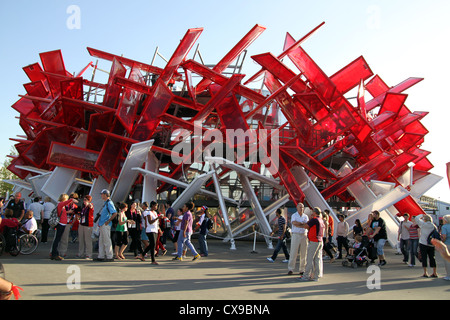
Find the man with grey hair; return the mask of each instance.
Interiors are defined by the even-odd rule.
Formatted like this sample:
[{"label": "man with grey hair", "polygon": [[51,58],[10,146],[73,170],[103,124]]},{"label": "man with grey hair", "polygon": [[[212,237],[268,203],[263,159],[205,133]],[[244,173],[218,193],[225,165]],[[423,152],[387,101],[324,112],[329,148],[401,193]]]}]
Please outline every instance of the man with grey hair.
[{"label": "man with grey hair", "polygon": [[310,220],[306,223],[299,224],[300,226],[308,230],[308,240],[309,240],[307,252],[307,261],[305,273],[298,279],[301,281],[318,281],[319,275],[323,274],[322,273],[322,265],[320,259],[322,253],[323,243],[323,239],[325,227],[324,222],[322,221],[320,208],[315,207],[312,212]]},{"label": "man with grey hair", "polygon": [[296,207],[298,211],[291,216],[292,233],[290,251],[290,257],[288,265],[288,275],[292,275],[296,266],[297,258],[299,255],[299,267],[300,275],[303,275],[306,265],[306,259],[308,243],[307,235],[308,231],[307,229],[301,227],[301,223],[306,224],[309,220],[308,216],[304,212],[304,206],[302,203],[298,203]]}]

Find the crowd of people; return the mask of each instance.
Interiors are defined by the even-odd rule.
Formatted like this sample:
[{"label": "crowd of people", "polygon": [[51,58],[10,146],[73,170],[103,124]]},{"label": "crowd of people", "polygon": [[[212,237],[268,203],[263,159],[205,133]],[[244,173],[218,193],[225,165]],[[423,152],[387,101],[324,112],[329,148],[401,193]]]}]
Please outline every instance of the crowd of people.
[{"label": "crowd of people", "polygon": [[[283,262],[288,263],[288,275],[294,275],[298,261],[298,272],[300,281],[316,281],[323,276],[323,262],[327,257],[332,264],[336,259],[343,259],[343,248],[346,252],[345,258],[354,257],[355,251],[360,248],[364,236],[368,241],[367,254],[364,258],[373,263],[378,259],[378,266],[383,266],[387,264],[384,251],[385,244],[388,240],[386,224],[379,212],[375,210],[369,214],[367,221],[363,226],[358,218],[351,228],[345,220],[345,216],[341,214],[337,216],[339,221],[336,227],[336,236],[337,247],[333,246],[334,226],[334,220],[328,210],[322,210],[316,207],[310,213],[306,215],[304,205],[300,202],[296,207],[297,211],[291,217],[290,228],[280,209],[277,210],[274,230],[271,234],[277,238],[277,244],[271,257],[266,259],[273,263],[282,249],[285,257]],[[398,238],[403,258],[403,262],[410,267],[414,267],[417,259],[421,262],[423,269],[423,277],[438,278],[435,254],[436,248],[444,258],[446,276],[442,279],[450,281],[450,263],[447,258],[450,247],[450,214],[442,217],[443,225],[438,229],[428,214],[413,216],[405,213],[399,226]],[[286,244],[290,236],[290,251]],[[428,273],[428,268],[432,268],[432,274]]]},{"label": "crowd of people", "polygon": [[[104,205],[99,209],[94,208],[91,195],[86,195],[80,199],[77,193],[61,195],[56,206],[47,196],[42,204],[38,197],[26,208],[19,192],[5,204],[4,199],[0,199],[0,205],[4,210],[3,218],[0,222],[0,233],[5,227],[18,228],[23,232],[33,233],[40,228],[41,232],[40,242],[47,243],[50,226],[49,222],[52,211],[56,210],[59,220],[56,226],[50,252],[51,260],[63,260],[67,253],[70,235],[73,242],[78,241],[78,252],[76,257],[92,260],[95,247],[98,247],[98,256],[93,260],[100,261],[126,260],[124,253],[126,249],[133,253],[135,258],[145,262],[149,257],[152,264],[158,265],[156,258],[167,253],[167,240],[171,241],[174,247],[173,260],[181,261],[186,258],[187,248],[191,251],[194,261],[203,256],[208,256],[207,235],[213,224],[209,210],[205,205],[194,213],[195,205],[190,201],[174,212],[169,203],[159,204],[155,201],[113,204],[108,190],[102,190],[101,197]],[[278,253],[283,250],[284,257],[283,262],[287,263],[288,275],[294,275],[298,261],[299,281],[316,281],[323,276],[323,260],[327,259],[331,262],[352,256],[361,245],[362,238],[366,237],[371,243],[366,257],[373,263],[378,259],[378,266],[386,265],[384,247],[388,237],[385,222],[378,211],[371,212],[364,226],[358,219],[350,229],[344,215],[339,214],[336,229],[334,220],[329,211],[314,208],[306,215],[304,205],[300,202],[296,207],[297,211],[291,216],[290,227],[281,209],[277,209],[275,227],[271,235],[278,240],[272,255],[266,259],[272,263],[277,259]],[[399,245],[403,258],[403,262],[412,268],[418,259],[423,267],[423,277],[438,278],[435,254],[435,248],[444,256],[448,253],[450,246],[450,215],[442,217],[443,224],[438,229],[429,215],[410,216],[406,212],[401,218],[398,234]],[[191,235],[198,230],[199,253],[191,242]],[[444,280],[450,280],[450,263],[445,259],[446,276]],[[337,247],[333,243],[335,229]],[[290,248],[286,247],[289,233]],[[345,248],[346,256],[342,255]]]},{"label": "crowd of people", "polygon": [[[69,242],[78,242],[78,252],[75,258],[82,258],[90,260],[103,261],[126,260],[124,253],[126,249],[133,253],[135,258],[144,261],[150,256],[151,263],[157,265],[156,256],[167,254],[166,244],[168,240],[173,242],[174,250],[174,260],[182,260],[186,258],[186,250],[190,249],[193,255],[193,260],[208,256],[207,235],[212,226],[212,220],[207,207],[203,206],[196,212],[192,212],[195,208],[192,202],[187,203],[175,213],[169,202],[159,205],[154,201],[141,203],[137,200],[130,203],[120,203],[114,204],[110,198],[110,192],[104,188],[100,195],[104,205],[99,209],[94,208],[92,196],[87,195],[80,199],[78,193],[66,194],[61,194],[56,205],[47,197],[42,204],[39,198],[35,198],[31,204],[25,206],[20,193],[16,193],[5,205],[0,198],[0,207],[4,207],[4,214],[0,221],[0,233],[5,227],[12,228],[20,228],[29,233],[35,233],[38,229],[41,233],[40,243],[47,243],[52,212],[56,211],[59,220],[54,227],[55,232],[50,251],[50,258],[56,261],[63,260],[67,255]],[[198,230],[199,253],[191,243],[191,235]],[[98,255],[94,260],[93,253],[98,247]]]}]

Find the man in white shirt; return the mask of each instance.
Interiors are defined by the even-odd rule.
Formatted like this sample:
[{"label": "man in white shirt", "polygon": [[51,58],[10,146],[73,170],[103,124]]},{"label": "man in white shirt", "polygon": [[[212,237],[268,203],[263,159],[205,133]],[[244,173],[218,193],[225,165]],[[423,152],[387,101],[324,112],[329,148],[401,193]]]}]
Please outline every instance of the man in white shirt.
[{"label": "man in white shirt", "polygon": [[37,198],[34,198],[34,202],[30,204],[28,210],[30,210],[34,213],[34,217],[39,226],[41,225],[43,220],[44,208],[42,204],[38,202],[40,201],[39,197],[35,197]]},{"label": "man in white shirt", "polygon": [[302,203],[298,203],[296,207],[298,211],[291,216],[292,233],[289,262],[288,265],[288,275],[293,275],[298,255],[300,254],[299,263],[299,269],[301,276],[304,272],[306,267],[306,258],[308,242],[307,235],[308,230],[299,226],[308,222],[309,218],[304,212],[304,206]]}]

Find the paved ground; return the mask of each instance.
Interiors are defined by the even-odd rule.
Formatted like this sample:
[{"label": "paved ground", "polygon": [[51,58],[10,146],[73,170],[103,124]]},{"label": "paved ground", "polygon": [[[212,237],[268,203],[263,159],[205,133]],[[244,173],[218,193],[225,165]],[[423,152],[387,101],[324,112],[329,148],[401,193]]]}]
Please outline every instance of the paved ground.
[{"label": "paved ground", "polygon": [[[152,266],[149,261],[143,262],[134,259],[131,253],[126,254],[127,260],[111,262],[95,262],[74,258],[79,244],[70,244],[68,257],[62,262],[51,261],[48,256],[51,243],[41,244],[36,252],[29,256],[21,255],[14,257],[4,253],[0,258],[5,268],[7,279],[24,288],[22,300],[90,299],[103,300],[126,299],[213,300],[255,300],[324,299],[345,300],[372,299],[380,300],[411,299],[449,300],[450,296],[450,282],[441,278],[445,272],[442,259],[438,256],[438,272],[442,275],[439,279],[421,278],[422,267],[410,268],[401,263],[401,256],[395,254],[394,250],[389,247],[386,251],[388,264],[380,269],[380,273],[367,273],[367,268],[363,267],[356,269],[342,266],[339,260],[332,264],[324,261],[324,277],[318,282],[300,282],[296,280],[297,276],[287,276],[287,264],[281,262],[283,254],[273,264],[265,259],[273,253],[261,242],[257,243],[256,249],[257,253],[252,253],[253,242],[241,241],[236,242],[237,250],[230,250],[230,245],[219,240],[209,240],[210,255],[195,262],[190,258],[182,262],[172,261],[171,254],[158,258],[159,266]],[[373,280],[379,274],[381,289],[369,289],[367,284],[376,284]],[[79,274],[80,288],[69,288],[68,283],[72,285]],[[170,243],[169,252],[173,248]]]}]

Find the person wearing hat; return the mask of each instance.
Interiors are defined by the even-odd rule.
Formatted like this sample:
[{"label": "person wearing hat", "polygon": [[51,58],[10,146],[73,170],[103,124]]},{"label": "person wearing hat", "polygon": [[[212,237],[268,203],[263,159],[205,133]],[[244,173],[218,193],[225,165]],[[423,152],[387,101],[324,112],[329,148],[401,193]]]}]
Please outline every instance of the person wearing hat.
[{"label": "person wearing hat", "polygon": [[207,206],[202,206],[200,210],[201,215],[197,224],[199,231],[198,240],[200,248],[200,255],[204,257],[208,256],[208,248],[206,239],[209,228],[208,229],[209,222],[211,217],[210,216],[209,211]]},{"label": "person wearing hat", "polygon": [[111,239],[111,232],[112,220],[117,216],[117,211],[113,203],[110,198],[110,192],[104,188],[101,192],[101,197],[104,202],[104,204],[100,212],[100,216],[98,221],[99,231],[99,251],[97,261],[114,261],[113,255],[113,251]]}]

